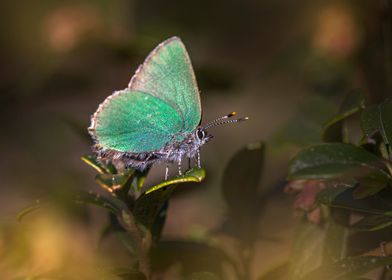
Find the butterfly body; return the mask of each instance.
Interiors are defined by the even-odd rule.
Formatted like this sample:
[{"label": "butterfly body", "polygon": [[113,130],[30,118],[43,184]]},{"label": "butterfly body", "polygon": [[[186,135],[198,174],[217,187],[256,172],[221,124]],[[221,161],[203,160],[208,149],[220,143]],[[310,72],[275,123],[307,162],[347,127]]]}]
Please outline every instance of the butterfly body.
[{"label": "butterfly body", "polygon": [[185,138],[181,141],[176,140],[176,137],[173,137],[173,140],[168,142],[165,146],[158,150],[149,152],[134,153],[130,152],[124,152],[103,148],[96,144],[93,149],[94,149],[102,160],[109,160],[125,164],[125,166],[134,168],[138,170],[142,171],[158,162],[169,163],[180,162],[183,157],[192,158],[198,158],[201,146],[208,142],[212,137],[212,135],[203,134],[203,138],[198,138],[201,136],[200,132],[202,128],[201,127],[188,135],[180,135]]},{"label": "butterfly body", "polygon": [[200,126],[201,120],[201,107],[200,96],[195,77],[189,56],[181,40],[177,37],[173,37],[158,45],[148,56],[142,65],[138,68],[126,89],[115,92],[104,100],[92,116],[89,131],[95,143],[93,149],[98,155],[101,161],[121,162],[125,167],[131,167],[142,171],[158,162],[172,163],[177,161],[180,166],[182,157],[196,158],[200,168],[200,158],[199,153],[201,146],[208,142],[212,136],[205,131],[209,127],[219,124],[238,121],[243,119],[224,121],[224,119],[236,115],[233,113],[211,122],[204,127]]}]

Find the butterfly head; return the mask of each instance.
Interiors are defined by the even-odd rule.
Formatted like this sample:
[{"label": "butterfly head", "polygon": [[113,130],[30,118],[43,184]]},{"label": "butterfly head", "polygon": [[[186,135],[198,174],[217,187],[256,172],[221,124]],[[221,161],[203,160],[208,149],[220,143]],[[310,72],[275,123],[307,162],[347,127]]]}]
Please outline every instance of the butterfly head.
[{"label": "butterfly head", "polygon": [[195,138],[199,146],[201,146],[210,141],[213,136],[214,135],[209,134],[204,127],[198,127],[195,131]]},{"label": "butterfly head", "polygon": [[237,112],[231,112],[231,113],[224,116],[216,119],[207,123],[205,126],[200,126],[195,130],[193,138],[195,139],[196,143],[196,145],[200,147],[201,146],[210,141],[213,137],[214,136],[206,131],[210,128],[221,125],[231,123],[236,123],[242,121],[244,121],[248,119],[248,117],[245,117],[237,119],[230,119],[237,114],[235,113]]}]

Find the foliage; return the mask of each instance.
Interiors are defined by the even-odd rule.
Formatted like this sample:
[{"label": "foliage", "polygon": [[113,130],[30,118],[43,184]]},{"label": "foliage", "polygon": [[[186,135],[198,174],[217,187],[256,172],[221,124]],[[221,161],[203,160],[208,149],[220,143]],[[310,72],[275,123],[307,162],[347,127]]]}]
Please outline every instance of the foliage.
[{"label": "foliage", "polygon": [[[346,96],[337,114],[327,121],[322,130],[323,143],[303,148],[291,161],[288,172],[288,179],[302,195],[306,195],[306,186],[312,184],[320,187],[311,209],[319,209],[320,218],[316,223],[312,223],[304,215],[295,240],[291,259],[286,265],[285,275],[275,279],[363,279],[367,272],[390,265],[392,258],[386,256],[382,248],[367,256],[367,251],[379,247],[382,242],[389,242],[381,232],[392,232],[392,208],[391,183],[392,185],[391,153],[390,149],[392,116],[390,99],[375,105],[365,105],[363,94],[359,91],[352,91]],[[366,242],[358,243],[358,235],[367,234]],[[273,279],[266,276],[259,279]],[[362,128],[359,134],[357,127]]]}]

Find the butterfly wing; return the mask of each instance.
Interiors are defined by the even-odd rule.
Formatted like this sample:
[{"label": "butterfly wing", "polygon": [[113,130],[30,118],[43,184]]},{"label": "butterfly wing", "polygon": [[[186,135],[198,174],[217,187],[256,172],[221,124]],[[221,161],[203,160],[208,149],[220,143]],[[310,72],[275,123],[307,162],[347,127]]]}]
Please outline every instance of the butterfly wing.
[{"label": "butterfly wing", "polygon": [[99,147],[124,152],[138,153],[158,150],[171,140],[173,136],[181,131],[183,124],[183,120],[175,108],[158,98],[147,93],[126,89],[125,90],[116,92],[105,100],[99,107],[93,117],[89,131],[95,139]]},{"label": "butterfly wing", "polygon": [[139,67],[129,84],[129,89],[139,91],[146,92],[164,101],[169,104],[179,112],[183,119],[183,132],[188,133],[193,132],[200,122],[201,116],[201,110],[200,97],[194,73],[189,56],[182,41],[177,37],[172,37],[159,45],[152,51],[143,64]]}]

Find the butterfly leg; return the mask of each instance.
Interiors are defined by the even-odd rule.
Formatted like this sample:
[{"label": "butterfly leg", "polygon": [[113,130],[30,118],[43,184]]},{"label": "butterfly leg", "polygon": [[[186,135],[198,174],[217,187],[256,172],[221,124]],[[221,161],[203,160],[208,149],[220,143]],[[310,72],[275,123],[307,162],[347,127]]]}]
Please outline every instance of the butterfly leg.
[{"label": "butterfly leg", "polygon": [[169,171],[169,167],[170,166],[166,165],[165,174],[165,181],[168,180]]},{"label": "butterfly leg", "polygon": [[201,168],[201,163],[200,150],[198,150],[197,153],[196,158],[197,156],[197,164],[198,168]]},{"label": "butterfly leg", "polygon": [[180,177],[182,174],[182,170],[181,169],[182,165],[182,161],[181,156],[178,161],[178,170]]}]

